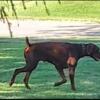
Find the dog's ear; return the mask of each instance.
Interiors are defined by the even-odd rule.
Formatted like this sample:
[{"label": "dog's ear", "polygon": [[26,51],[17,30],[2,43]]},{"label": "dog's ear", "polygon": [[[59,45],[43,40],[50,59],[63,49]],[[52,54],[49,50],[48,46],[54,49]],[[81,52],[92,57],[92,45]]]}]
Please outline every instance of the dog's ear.
[{"label": "dog's ear", "polygon": [[92,54],[92,53],[94,49],[94,45],[91,43],[89,44],[87,44],[87,53],[88,55]]}]

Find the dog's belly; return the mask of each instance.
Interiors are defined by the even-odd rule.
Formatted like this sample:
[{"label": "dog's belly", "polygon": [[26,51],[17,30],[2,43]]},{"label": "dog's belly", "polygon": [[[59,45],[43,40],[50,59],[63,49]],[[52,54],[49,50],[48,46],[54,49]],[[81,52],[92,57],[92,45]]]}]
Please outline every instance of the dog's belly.
[{"label": "dog's belly", "polygon": [[68,67],[65,61],[63,60],[64,61],[60,60],[60,61],[56,59],[50,60],[52,59],[42,59],[43,62],[47,62],[53,64],[55,66],[60,66],[58,67],[65,69],[63,68],[68,68]]}]

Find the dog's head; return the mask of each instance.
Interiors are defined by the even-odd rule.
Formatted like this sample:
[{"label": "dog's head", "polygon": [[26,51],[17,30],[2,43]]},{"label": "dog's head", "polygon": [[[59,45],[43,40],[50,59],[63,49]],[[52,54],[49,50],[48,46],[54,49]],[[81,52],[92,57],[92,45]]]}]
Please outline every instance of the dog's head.
[{"label": "dog's head", "polygon": [[100,60],[100,51],[99,47],[98,47],[94,44],[90,43],[92,44],[87,44],[87,54],[91,57],[97,61]]}]

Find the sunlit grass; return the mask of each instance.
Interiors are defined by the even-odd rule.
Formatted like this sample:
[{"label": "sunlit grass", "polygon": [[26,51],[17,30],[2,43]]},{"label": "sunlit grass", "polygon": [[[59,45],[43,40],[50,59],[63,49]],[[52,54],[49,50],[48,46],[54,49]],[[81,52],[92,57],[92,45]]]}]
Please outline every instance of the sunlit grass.
[{"label": "sunlit grass", "polygon": [[[25,64],[23,53],[23,52],[25,45],[25,39],[17,39],[19,38],[13,39],[7,39],[1,38],[0,41],[0,99],[7,99],[26,98],[24,99],[30,98],[34,99],[35,98],[64,98],[62,99],[70,98],[74,98],[72,99],[79,98],[89,98],[93,99],[96,98],[100,98],[100,62],[97,62],[92,59],[93,58],[86,57],[79,60],[78,65],[76,71],[75,79],[77,91],[72,91],[70,87],[70,82],[68,78],[68,82],[60,86],[56,87],[52,86],[55,84],[53,83],[57,81],[60,79],[59,75],[53,65],[49,63],[45,62],[39,62],[38,67],[32,73],[29,82],[29,84],[31,88],[31,90],[27,90],[24,85],[23,83],[24,73],[20,74],[16,77],[16,81],[12,87],[9,87],[9,82],[15,69],[21,67],[23,67]],[[85,39],[67,40],[69,39],[63,40],[59,40],[62,41],[78,43],[90,43],[90,42],[94,43],[98,46],[100,47],[100,42],[99,40],[95,38],[94,40],[92,39],[89,40]],[[4,54],[4,58],[3,56]]]},{"label": "sunlit grass", "polygon": [[[45,7],[43,3],[43,1],[38,1],[37,4],[38,2],[37,6],[35,1],[25,1],[26,5],[26,9],[24,11],[22,4],[22,2],[20,1],[14,1],[17,14],[19,19],[40,19],[45,20],[49,19],[54,20],[85,20],[96,21],[100,21],[100,1],[73,1],[75,0],[71,1],[67,0],[65,1],[61,1],[61,4],[59,4],[57,0],[55,1],[51,0],[53,1],[46,1],[47,11],[48,9],[49,15],[48,14],[46,11]],[[11,9],[7,10],[7,6],[8,7],[6,3],[8,2],[4,2],[0,1],[0,6],[4,5],[5,6],[6,4],[6,11],[10,12],[6,14],[10,15],[9,16],[9,18],[11,18],[15,19],[17,17],[13,16],[13,11]],[[10,3],[9,4],[9,8],[11,8]]]}]

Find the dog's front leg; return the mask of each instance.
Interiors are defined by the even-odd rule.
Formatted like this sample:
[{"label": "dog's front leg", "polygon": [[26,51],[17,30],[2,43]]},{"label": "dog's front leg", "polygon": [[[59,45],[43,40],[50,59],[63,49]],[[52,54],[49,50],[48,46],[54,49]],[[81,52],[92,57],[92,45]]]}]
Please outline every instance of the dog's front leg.
[{"label": "dog's front leg", "polygon": [[67,63],[69,71],[69,76],[71,84],[71,86],[72,90],[76,90],[75,85],[74,77],[75,75],[75,68],[77,64],[77,62],[76,58],[72,56],[73,57],[69,57],[67,61]]},{"label": "dog's front leg", "polygon": [[76,90],[75,85],[74,77],[75,75],[75,66],[73,65],[68,65],[69,73],[70,83],[71,81],[71,86],[72,90]]}]

